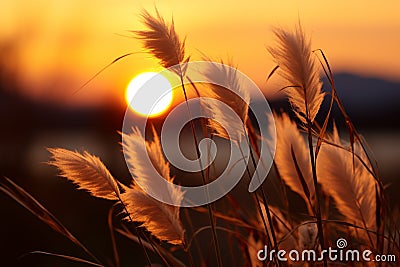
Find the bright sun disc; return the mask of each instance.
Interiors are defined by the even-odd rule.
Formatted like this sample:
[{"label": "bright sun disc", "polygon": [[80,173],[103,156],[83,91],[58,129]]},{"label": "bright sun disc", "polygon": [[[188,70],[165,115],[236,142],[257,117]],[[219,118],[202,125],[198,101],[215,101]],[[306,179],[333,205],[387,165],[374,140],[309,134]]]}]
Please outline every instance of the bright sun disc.
[{"label": "bright sun disc", "polygon": [[165,112],[170,107],[173,97],[171,85],[167,78],[158,73],[152,72],[145,72],[134,77],[128,84],[125,94],[125,99],[130,109],[143,116],[154,117],[158,116]]}]

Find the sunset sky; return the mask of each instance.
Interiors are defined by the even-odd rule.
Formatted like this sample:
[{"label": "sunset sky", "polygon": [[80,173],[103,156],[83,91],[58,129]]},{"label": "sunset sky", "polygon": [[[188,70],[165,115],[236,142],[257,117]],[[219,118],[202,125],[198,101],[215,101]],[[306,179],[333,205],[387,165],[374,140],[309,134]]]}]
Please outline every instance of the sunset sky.
[{"label": "sunset sky", "polygon": [[34,98],[43,98],[52,101],[88,104],[98,104],[107,101],[114,101],[123,104],[123,95],[127,84],[134,76],[144,71],[159,70],[156,61],[145,54],[137,54],[120,61],[106,71],[75,96],[71,94],[101,68],[123,53],[141,51],[141,43],[131,37],[130,30],[140,30],[142,26],[139,15],[142,7],[154,13],[154,3],[162,15],[169,21],[173,15],[176,28],[181,37],[187,37],[186,47],[193,60],[201,59],[201,52],[215,59],[231,59],[238,65],[239,69],[255,81],[263,90],[269,91],[264,79],[274,66],[266,47],[274,44],[271,32],[271,26],[293,27],[300,20],[304,28],[312,38],[314,48],[323,48],[335,72],[348,72],[400,81],[400,34],[399,1],[372,2],[360,1],[235,1],[128,1],[99,0],[95,1],[63,0],[52,1],[48,0],[29,1],[25,0],[3,0],[0,5],[0,48],[11,44],[13,65],[18,67],[18,74],[25,93]]}]

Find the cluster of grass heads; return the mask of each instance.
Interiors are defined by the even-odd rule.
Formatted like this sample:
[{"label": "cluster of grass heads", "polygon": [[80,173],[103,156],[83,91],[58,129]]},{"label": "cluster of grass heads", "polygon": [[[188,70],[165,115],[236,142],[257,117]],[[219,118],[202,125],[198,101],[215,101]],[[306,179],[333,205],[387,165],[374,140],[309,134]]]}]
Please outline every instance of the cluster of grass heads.
[{"label": "cluster of grass heads", "polygon": [[[52,156],[49,162],[60,170],[61,175],[92,195],[118,203],[119,211],[123,216],[121,224],[115,227],[109,219],[115,256],[111,266],[121,266],[114,238],[115,231],[140,244],[149,266],[156,262],[168,266],[224,266],[228,265],[245,266],[289,265],[294,262],[279,262],[276,257],[269,262],[262,262],[257,259],[257,252],[266,245],[271,249],[297,250],[312,249],[320,251],[328,247],[335,247],[338,237],[346,238],[351,244],[351,249],[370,249],[374,255],[393,254],[399,257],[399,232],[390,206],[385,197],[385,187],[367,145],[349,117],[336,92],[334,79],[329,64],[322,50],[312,50],[310,43],[299,24],[293,31],[278,28],[274,29],[277,43],[268,49],[277,65],[267,78],[279,75],[283,90],[290,103],[297,121],[291,120],[287,112],[273,113],[276,130],[276,153],[274,159],[275,184],[280,188],[274,195],[280,195],[281,202],[277,204],[262,186],[250,196],[250,200],[246,204],[232,192],[216,203],[196,208],[182,208],[161,203],[146,194],[136,183],[140,180],[141,185],[152,186],[152,178],[142,157],[148,153],[157,171],[170,183],[174,180],[168,163],[164,158],[158,134],[153,128],[153,138],[149,142],[136,128],[123,143],[134,179],[127,186],[112,176],[100,159],[86,152],[82,153],[59,148],[48,149]],[[250,119],[247,104],[226,93],[223,88],[213,85],[197,88],[195,84],[186,89],[183,82],[186,74],[182,65],[191,59],[185,55],[185,44],[176,33],[173,22],[168,25],[158,13],[154,16],[144,11],[143,19],[147,29],[135,32],[150,54],[159,60],[160,65],[165,68],[174,66],[174,71],[180,78],[186,103],[188,99],[187,90],[193,89],[199,97],[204,96],[218,99],[232,106],[242,120],[242,124],[227,123],[238,139],[247,138],[251,154],[251,159],[245,175],[250,177],[259,160],[259,143],[269,141],[260,139],[256,128]],[[64,255],[55,255],[66,259],[97,266],[105,266],[47,210],[24,190],[7,178],[1,178],[0,189],[24,206],[44,222],[82,248],[92,259],[86,260]],[[219,106],[205,106],[213,115],[213,119],[196,121],[202,126],[205,137],[230,139],[219,122],[228,119],[219,113]],[[250,101],[250,94],[237,82],[231,69],[222,67],[209,70],[209,76],[217,74],[224,76],[231,89]],[[328,127],[332,122],[331,111],[334,106],[338,107],[344,119],[348,133],[348,140],[342,140],[336,126]],[[325,98],[329,98],[329,106],[321,125],[315,119]],[[200,152],[198,148],[199,134],[192,119],[190,126],[196,154],[200,159]],[[293,206],[302,206],[292,202],[287,194],[297,194],[306,208],[293,210]],[[168,197],[180,202],[184,196],[184,191],[170,190]],[[206,184],[211,179],[209,167],[201,171],[202,184]],[[323,91],[320,77],[321,70],[326,76],[331,90]],[[200,226],[192,219],[206,216],[208,224]],[[199,238],[205,231],[211,235],[211,244]],[[318,264],[326,266],[336,264],[325,259]],[[145,142],[147,151],[142,151],[141,142]]]}]

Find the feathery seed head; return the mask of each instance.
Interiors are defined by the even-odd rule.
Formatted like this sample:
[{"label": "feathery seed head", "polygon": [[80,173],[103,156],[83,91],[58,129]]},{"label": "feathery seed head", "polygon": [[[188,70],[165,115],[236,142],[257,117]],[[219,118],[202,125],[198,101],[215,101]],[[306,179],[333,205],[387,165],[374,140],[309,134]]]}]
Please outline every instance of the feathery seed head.
[{"label": "feathery seed head", "polygon": [[[181,41],[175,30],[173,19],[170,25],[168,25],[158,12],[156,8],[156,16],[150,15],[145,9],[142,13],[143,22],[147,29],[139,31],[135,31],[137,38],[142,40],[146,49],[155,57],[160,60],[160,65],[167,68],[183,63],[189,59],[184,60],[185,50],[185,40]],[[174,68],[174,70],[179,75],[181,75],[181,68]]]},{"label": "feathery seed head", "polygon": [[313,53],[311,49],[311,42],[305,35],[300,24],[293,33],[279,28],[272,29],[275,35],[278,43],[276,47],[269,47],[268,50],[279,67],[278,72],[283,79],[288,83],[285,92],[298,118],[306,125],[308,121],[313,122],[318,112],[324,97],[325,93],[321,92],[322,84],[319,75],[319,69]]}]

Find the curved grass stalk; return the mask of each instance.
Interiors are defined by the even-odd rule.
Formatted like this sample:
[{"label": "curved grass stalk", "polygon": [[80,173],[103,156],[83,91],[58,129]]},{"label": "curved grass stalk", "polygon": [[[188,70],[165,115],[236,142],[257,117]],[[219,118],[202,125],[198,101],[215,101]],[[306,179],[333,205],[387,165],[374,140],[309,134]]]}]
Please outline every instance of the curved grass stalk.
[{"label": "curved grass stalk", "polygon": [[[165,260],[167,261],[163,263],[169,266],[170,264],[168,263],[171,263],[173,267],[174,266],[186,267],[186,265],[181,261],[172,255],[172,253],[166,249],[159,245],[155,244],[154,245],[149,242],[142,240],[143,244],[146,248],[151,250],[155,247],[162,255],[163,261]],[[139,237],[133,234],[125,228],[125,229],[116,228],[115,230],[122,235],[131,240],[139,244]]]},{"label": "curved grass stalk", "polygon": [[62,223],[51,213],[43,206],[32,196],[22,188],[15,183],[11,180],[5,177],[0,177],[0,190],[13,199],[28,210],[39,219],[43,222],[49,226],[54,230],[67,238],[83,250],[88,255],[98,263],[101,265],[101,263],[98,258],[83,245]]},{"label": "curved grass stalk", "polygon": [[79,258],[72,256],[55,253],[46,252],[42,251],[32,251],[21,256],[20,258],[26,257],[28,255],[32,255],[36,254],[41,255],[52,256],[64,259],[78,263],[81,263],[93,266],[100,267],[104,267],[104,265],[103,265],[89,261]]}]

